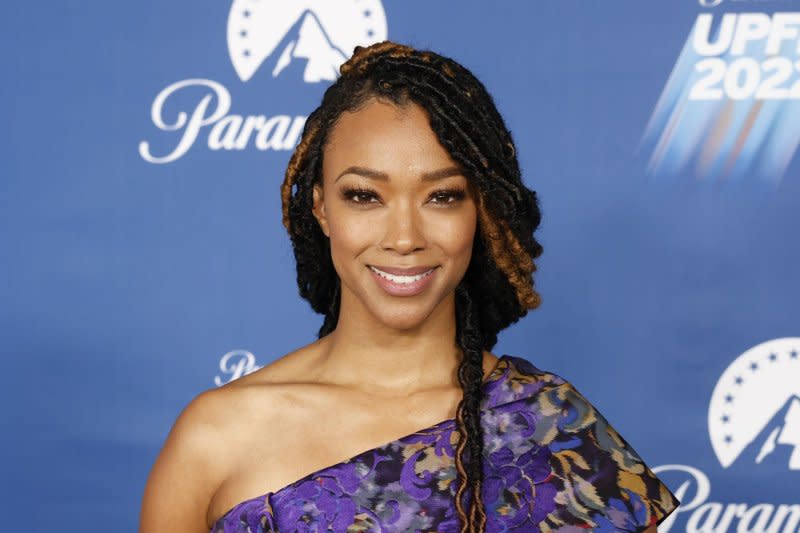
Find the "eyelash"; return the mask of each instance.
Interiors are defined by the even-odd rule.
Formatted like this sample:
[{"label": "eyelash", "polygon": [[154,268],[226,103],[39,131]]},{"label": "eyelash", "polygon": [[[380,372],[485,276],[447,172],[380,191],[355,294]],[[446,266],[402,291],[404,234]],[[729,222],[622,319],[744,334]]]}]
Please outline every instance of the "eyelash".
[{"label": "eyelash", "polygon": [[[368,196],[373,198],[378,196],[376,192],[368,188],[360,187],[344,187],[342,190],[343,197],[349,202],[359,205],[367,205],[372,202],[366,201],[359,201],[354,199],[360,195]],[[445,196],[452,199],[453,201],[434,202],[444,205],[454,204],[459,201],[464,199],[466,195],[465,189],[460,188],[448,188],[435,191],[431,194],[430,198]]]}]

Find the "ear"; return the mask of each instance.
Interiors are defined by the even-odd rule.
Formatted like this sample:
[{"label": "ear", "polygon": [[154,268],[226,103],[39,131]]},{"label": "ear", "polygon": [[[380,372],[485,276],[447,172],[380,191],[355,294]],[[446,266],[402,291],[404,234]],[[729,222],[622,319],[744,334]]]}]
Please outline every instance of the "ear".
[{"label": "ear", "polygon": [[322,184],[313,184],[313,203],[312,212],[319,224],[324,234],[329,237],[329,228],[325,210],[325,206]]}]

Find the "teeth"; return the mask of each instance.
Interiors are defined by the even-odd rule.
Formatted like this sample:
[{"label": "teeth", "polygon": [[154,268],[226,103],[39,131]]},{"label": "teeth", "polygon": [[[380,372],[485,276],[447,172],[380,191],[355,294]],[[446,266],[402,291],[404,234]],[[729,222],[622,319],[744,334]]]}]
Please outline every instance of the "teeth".
[{"label": "teeth", "polygon": [[431,269],[426,272],[416,275],[407,276],[399,275],[395,275],[385,272],[374,267],[370,266],[371,269],[382,277],[396,283],[403,284],[409,284],[422,279],[432,273],[434,269]]}]

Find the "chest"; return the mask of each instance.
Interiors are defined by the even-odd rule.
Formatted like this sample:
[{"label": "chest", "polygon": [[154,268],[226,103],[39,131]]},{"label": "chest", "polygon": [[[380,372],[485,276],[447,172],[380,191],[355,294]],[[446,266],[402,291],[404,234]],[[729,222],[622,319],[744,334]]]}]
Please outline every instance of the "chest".
[{"label": "chest", "polygon": [[[277,489],[243,501],[230,510],[216,525],[218,531],[244,524],[252,527],[260,523],[265,531],[293,531],[297,530],[324,531],[460,531],[454,502],[459,482],[455,465],[455,452],[458,440],[456,422],[450,419],[371,448],[344,461],[334,462]],[[490,453],[484,456],[485,483],[482,488],[484,503],[492,512],[493,528],[486,531],[499,531],[513,524],[532,526],[553,506],[553,492],[541,491],[542,483],[550,478],[549,450],[537,446],[524,437],[524,428],[512,433],[507,425],[502,433],[488,435]],[[464,495],[464,504],[468,504],[469,496]]]},{"label": "chest", "polygon": [[453,421],[460,396],[456,390],[403,402],[370,402],[362,398],[305,398],[305,402],[288,402],[274,412],[266,413],[249,410],[232,419],[226,431],[226,439],[218,453],[223,455],[230,466],[228,474],[217,489],[209,504],[207,516],[211,520],[216,520],[240,502],[267,494],[274,494],[301,480],[374,450],[385,448],[418,431],[428,429],[446,420]]}]

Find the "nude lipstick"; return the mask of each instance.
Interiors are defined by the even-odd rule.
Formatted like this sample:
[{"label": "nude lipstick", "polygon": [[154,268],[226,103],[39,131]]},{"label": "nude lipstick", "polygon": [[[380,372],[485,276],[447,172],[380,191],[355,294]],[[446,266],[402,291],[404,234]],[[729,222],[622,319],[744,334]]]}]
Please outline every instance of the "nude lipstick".
[{"label": "nude lipstick", "polygon": [[429,285],[435,274],[437,267],[431,267],[397,268],[395,267],[377,266],[369,265],[368,267],[374,278],[380,287],[389,294],[396,296],[411,296],[419,294]]}]

